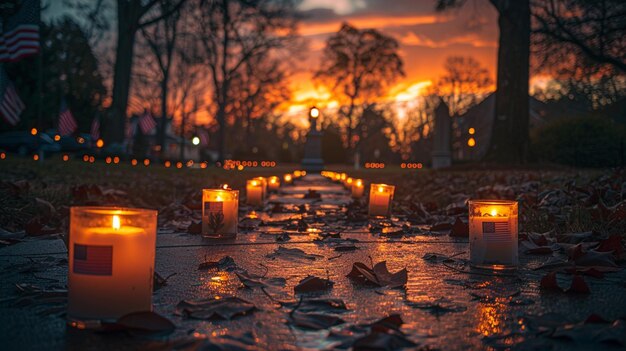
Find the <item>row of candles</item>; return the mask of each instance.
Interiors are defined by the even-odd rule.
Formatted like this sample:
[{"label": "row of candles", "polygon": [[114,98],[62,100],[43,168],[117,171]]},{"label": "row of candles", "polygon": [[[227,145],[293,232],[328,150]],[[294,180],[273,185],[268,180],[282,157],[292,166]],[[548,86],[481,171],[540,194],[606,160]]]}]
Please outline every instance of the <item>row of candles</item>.
[{"label": "row of candles", "polygon": [[[156,243],[157,211],[142,209],[124,209],[105,207],[72,207],[70,213],[68,294],[68,320],[71,325],[81,328],[97,325],[102,321],[113,320],[132,312],[152,310],[152,296]],[[518,231],[517,202],[498,200],[474,200],[469,202],[470,259],[474,266],[493,268],[515,267],[518,262],[517,237]],[[203,189],[202,226],[203,235],[208,237],[225,238],[236,236],[238,227],[239,191],[224,187],[217,189]],[[296,171],[282,176],[258,177],[248,180],[246,187],[246,202],[252,206],[261,206],[267,198],[269,192],[278,190],[281,184],[292,184],[294,180],[307,174],[303,171]],[[369,188],[368,214],[372,217],[390,217],[395,186],[372,183]],[[321,175],[341,184],[349,190],[353,198],[359,201],[364,197],[364,180],[351,177],[345,173],[324,171]]]}]

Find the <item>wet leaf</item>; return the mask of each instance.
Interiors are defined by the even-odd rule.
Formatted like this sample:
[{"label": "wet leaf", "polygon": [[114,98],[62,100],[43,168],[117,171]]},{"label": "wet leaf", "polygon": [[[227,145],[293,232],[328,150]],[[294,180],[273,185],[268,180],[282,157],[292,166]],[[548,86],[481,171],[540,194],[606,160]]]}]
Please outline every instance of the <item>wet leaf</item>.
[{"label": "wet leaf", "polygon": [[457,305],[453,304],[445,299],[441,298],[432,302],[418,302],[404,301],[407,305],[413,308],[424,310],[431,314],[436,316],[440,316],[449,313],[458,312],[462,312],[467,310],[467,306]]},{"label": "wet leaf", "polygon": [[394,273],[390,273],[387,268],[385,260],[376,264],[371,268],[360,262],[354,263],[351,272],[346,276],[360,283],[376,285],[380,287],[397,288],[403,287],[406,285],[408,278],[408,272],[406,268]]},{"label": "wet leaf", "polygon": [[245,300],[235,297],[223,297],[225,298],[213,299],[209,298],[205,299],[200,299],[184,300],[178,303],[176,307],[176,314],[190,318],[205,320],[220,319],[229,320],[235,317],[248,315],[257,309],[254,304]]},{"label": "wet leaf", "polygon": [[264,288],[262,287],[280,286],[284,286],[287,281],[283,278],[278,278],[268,277],[256,275],[248,272],[244,270],[234,272],[243,285],[247,288],[253,288],[257,287]]},{"label": "wet leaf", "polygon": [[170,333],[174,331],[176,327],[170,320],[154,312],[148,311],[144,311],[142,312],[136,312],[125,315],[121,317],[117,320],[116,324],[121,327],[128,330],[155,333]]},{"label": "wet leaf", "polygon": [[327,329],[333,326],[345,323],[345,321],[339,317],[333,315],[313,312],[306,313],[304,312],[295,311],[290,315],[290,319],[293,324],[301,328],[307,329],[318,330]]},{"label": "wet leaf", "polygon": [[302,250],[297,248],[287,248],[280,246],[272,253],[265,256],[272,259],[278,258],[289,259],[297,259],[314,260],[321,257],[320,255],[308,254]]},{"label": "wet leaf", "polygon": [[578,275],[574,275],[572,281],[571,285],[568,291],[566,292],[570,293],[574,293],[587,294],[591,293],[591,291],[584,279],[584,278]]},{"label": "wet leaf", "polygon": [[563,292],[562,288],[558,285],[557,281],[556,272],[551,272],[542,277],[541,279],[540,286],[542,290],[550,291],[554,291]]},{"label": "wet leaf", "polygon": [[308,276],[301,280],[294,288],[295,293],[308,293],[313,292],[324,291],[332,288],[335,283],[327,279],[321,278],[313,276]]},{"label": "wet leaf", "polygon": [[217,269],[229,271],[238,268],[233,258],[229,256],[225,256],[218,261],[209,261],[201,263],[198,267],[198,270],[202,270]]},{"label": "wet leaf", "polygon": [[463,238],[469,237],[469,225],[457,217],[450,231],[449,235],[452,237],[465,237]]}]

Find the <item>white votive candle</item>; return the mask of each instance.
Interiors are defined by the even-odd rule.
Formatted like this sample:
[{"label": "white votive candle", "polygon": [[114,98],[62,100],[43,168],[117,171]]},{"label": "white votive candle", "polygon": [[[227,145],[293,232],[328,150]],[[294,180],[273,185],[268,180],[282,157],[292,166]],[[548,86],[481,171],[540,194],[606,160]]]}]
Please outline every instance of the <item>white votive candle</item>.
[{"label": "white votive candle", "polygon": [[504,268],[518,265],[518,203],[515,201],[499,200],[469,200],[469,209],[470,260],[473,265],[494,268]]},{"label": "white votive candle", "polygon": [[235,237],[238,230],[238,205],[239,191],[230,189],[203,189],[202,226],[202,234],[207,237],[224,238]]},{"label": "white votive candle", "polygon": [[369,201],[369,216],[380,216],[387,217],[390,215],[391,205],[393,197],[395,187],[391,185],[381,184],[371,184],[370,188]]}]

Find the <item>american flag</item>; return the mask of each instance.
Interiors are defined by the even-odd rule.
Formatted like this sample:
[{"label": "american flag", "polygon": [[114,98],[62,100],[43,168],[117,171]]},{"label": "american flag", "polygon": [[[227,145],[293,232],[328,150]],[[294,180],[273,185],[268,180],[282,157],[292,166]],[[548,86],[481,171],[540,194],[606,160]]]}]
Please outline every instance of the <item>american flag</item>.
[{"label": "american flag", "polygon": [[9,79],[4,70],[5,69],[0,68],[0,113],[6,122],[13,126],[15,126],[20,120],[20,114],[26,108],[19,97],[12,83]]},{"label": "american flag", "polygon": [[80,244],[74,244],[73,262],[73,269],[74,273],[90,275],[108,276],[112,276],[113,250],[113,246],[84,245]]},{"label": "american flag", "polygon": [[223,202],[205,202],[204,205],[204,216],[208,216],[210,214],[214,214],[222,213],[223,211]]},{"label": "american flag", "polygon": [[24,0],[18,3],[16,12],[3,23],[3,32],[0,38],[0,62],[6,62],[17,61],[23,58],[37,54],[40,48],[39,37],[39,32],[40,0]]},{"label": "american flag", "polygon": [[483,240],[487,242],[507,242],[511,241],[511,235],[509,229],[508,221],[497,221],[495,222],[483,222],[482,228],[483,230]]},{"label": "american flag", "polygon": [[198,136],[200,140],[200,144],[203,146],[207,146],[209,143],[209,136],[206,130],[202,129],[199,129],[198,132]]},{"label": "american flag", "polygon": [[139,125],[143,134],[146,135],[152,131],[156,126],[156,122],[152,116],[149,111],[146,110],[140,117],[139,120]]},{"label": "american flag", "polygon": [[72,134],[78,127],[76,122],[74,118],[65,101],[66,100],[62,100],[61,104],[60,115],[59,113],[58,131],[60,135],[64,136]]},{"label": "american flag", "polygon": [[100,123],[98,118],[96,117],[95,116],[92,122],[90,130],[90,134],[92,138],[92,140],[98,140],[100,137]]}]

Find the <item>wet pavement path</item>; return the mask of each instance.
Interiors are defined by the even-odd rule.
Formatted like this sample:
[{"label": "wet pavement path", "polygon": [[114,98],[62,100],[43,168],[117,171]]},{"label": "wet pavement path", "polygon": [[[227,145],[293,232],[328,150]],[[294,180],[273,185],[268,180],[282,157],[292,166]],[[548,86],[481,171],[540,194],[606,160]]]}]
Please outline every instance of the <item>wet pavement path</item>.
[{"label": "wet pavement path", "polygon": [[[209,339],[229,350],[229,337],[252,344],[248,349],[334,349],[357,332],[354,326],[373,322],[393,314],[399,314],[404,322],[398,334],[416,344],[406,349],[464,350],[469,349],[544,349],[567,350],[618,349],[614,339],[624,338],[624,325],[575,325],[594,314],[613,320],[626,316],[626,276],[623,271],[610,274],[604,279],[586,279],[592,291],[590,295],[540,292],[539,282],[545,272],[530,269],[547,260],[542,256],[523,256],[520,270],[508,272],[473,270],[464,265],[469,253],[467,240],[451,238],[445,233],[433,233],[420,226],[411,226],[397,219],[382,224],[391,226],[386,235],[369,228],[378,224],[364,218],[366,207],[352,205],[348,194],[343,188],[320,177],[308,176],[272,196],[265,209],[254,213],[243,204],[240,208],[240,225],[245,228],[233,241],[215,241],[179,231],[164,222],[158,233],[156,271],[163,277],[169,276],[166,285],[154,292],[155,311],[176,323],[176,331],[166,337],[103,333],[76,330],[66,326],[64,293],[67,270],[67,256],[63,240],[35,240],[0,248],[0,317],[2,349],[161,349],[194,347]],[[256,311],[228,320],[196,320],[174,314],[180,300],[204,298],[223,299],[235,296],[253,303]],[[334,298],[344,300],[347,310],[331,314],[345,321],[333,327],[314,330],[294,326],[292,310],[300,298]],[[408,269],[408,279],[405,290],[365,286],[346,277],[355,262],[372,263],[386,261],[390,272]],[[294,294],[294,287],[308,275],[331,279],[334,284],[331,289],[313,294]],[[284,284],[269,284],[264,288],[244,288],[236,273],[242,270],[267,278],[285,278]],[[236,264],[198,270],[199,263],[218,260],[230,256]],[[18,290],[15,284],[32,284],[47,291],[39,294],[27,294]],[[311,188],[321,195],[320,199],[304,198]],[[383,345],[392,349],[395,341],[387,340]],[[352,206],[347,217],[347,206]]]}]

